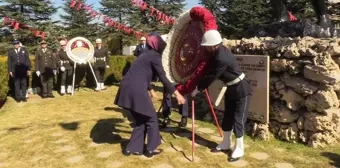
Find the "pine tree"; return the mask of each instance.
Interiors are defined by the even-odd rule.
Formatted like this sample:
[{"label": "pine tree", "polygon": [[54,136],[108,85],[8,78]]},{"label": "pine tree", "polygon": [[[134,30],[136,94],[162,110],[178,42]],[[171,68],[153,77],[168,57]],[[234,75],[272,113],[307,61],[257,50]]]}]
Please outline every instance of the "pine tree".
[{"label": "pine tree", "polygon": [[[93,17],[83,9],[77,10],[77,6],[76,6],[72,8],[70,6],[71,0],[66,0],[63,7],[64,12],[65,13],[60,15],[60,18],[63,19],[64,28],[67,33],[65,35],[71,38],[77,37],[80,36],[88,38],[90,40],[94,40],[96,37],[97,30],[95,24],[96,23],[91,23]],[[87,4],[86,0],[80,0],[77,2],[81,2],[83,4]]]},{"label": "pine tree", "polygon": [[[101,4],[103,7],[101,10],[102,13],[108,16],[118,22],[126,25],[132,28],[137,31],[140,31],[147,34],[148,33],[155,31],[161,34],[167,34],[171,28],[171,25],[164,25],[157,21],[155,16],[151,17],[150,15],[150,10],[148,9],[144,11],[140,10],[139,6],[134,6],[130,0],[101,0]],[[185,5],[185,0],[143,0],[149,5],[150,5],[169,16],[176,18],[182,13]],[[112,37],[120,40],[120,49],[122,50],[123,45],[128,45],[137,41],[138,40],[134,36],[128,35],[124,32],[112,30],[110,27],[110,31],[112,31],[111,36]]]},{"label": "pine tree", "polygon": [[[9,17],[9,18],[17,20],[20,24],[20,29],[13,31],[13,38],[18,39],[26,46],[35,46],[41,39],[36,37],[31,34],[29,27],[41,31],[45,31],[41,26],[51,21],[51,17],[57,10],[53,5],[50,0],[2,0],[3,4],[0,8],[0,15]],[[51,36],[47,31],[46,34]]]},{"label": "pine tree", "polygon": [[212,12],[216,17],[217,22],[220,30],[223,35],[229,38],[242,37],[243,33],[250,27],[267,24],[272,22],[273,18],[271,12],[271,7],[269,3],[265,0],[216,0],[211,1],[207,0],[201,0],[201,4],[212,11]]},{"label": "pine tree", "polygon": [[[100,10],[103,14],[107,16],[117,22],[124,25],[130,26],[130,17],[133,11],[133,7],[131,1],[129,0],[101,0],[100,3],[103,6]],[[108,43],[113,43],[118,40],[119,46],[113,46],[117,48],[116,49],[111,49],[117,52],[113,52],[111,53],[118,54],[122,54],[124,44],[125,45],[131,44],[131,43],[134,39],[134,37],[126,34],[122,31],[119,31],[114,28],[110,27],[104,27],[100,34],[105,35],[106,37],[106,41],[108,41]]]}]

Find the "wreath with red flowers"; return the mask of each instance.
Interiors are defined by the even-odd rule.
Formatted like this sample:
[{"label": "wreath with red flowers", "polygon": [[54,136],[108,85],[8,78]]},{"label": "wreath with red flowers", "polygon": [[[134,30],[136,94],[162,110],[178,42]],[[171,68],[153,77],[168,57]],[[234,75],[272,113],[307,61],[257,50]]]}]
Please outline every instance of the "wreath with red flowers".
[{"label": "wreath with red flowers", "polygon": [[177,19],[176,23],[169,32],[167,42],[167,46],[163,53],[162,61],[164,69],[166,73],[168,78],[172,83],[177,84],[176,88],[180,93],[185,94],[191,93],[196,87],[198,82],[203,78],[209,68],[209,63],[210,59],[204,48],[200,46],[202,39],[204,33],[209,30],[217,30],[217,26],[215,17],[210,11],[205,8],[201,7],[195,7],[190,10],[184,13]]}]

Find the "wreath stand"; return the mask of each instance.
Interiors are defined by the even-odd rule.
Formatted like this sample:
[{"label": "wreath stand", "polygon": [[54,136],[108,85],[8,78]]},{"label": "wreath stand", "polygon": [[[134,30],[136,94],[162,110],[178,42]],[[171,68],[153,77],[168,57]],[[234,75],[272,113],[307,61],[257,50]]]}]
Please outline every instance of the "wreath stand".
[{"label": "wreath stand", "polygon": [[[192,102],[191,100],[192,106],[191,105],[192,113],[192,158],[191,162],[194,162],[195,144],[195,101],[193,97],[192,98]],[[214,109],[207,89],[205,89],[204,92],[205,92],[205,96],[209,104],[210,109],[215,121],[218,128],[219,133],[221,137],[223,137],[220,125],[219,123]],[[163,98],[162,103],[158,111],[159,113],[163,107],[164,99],[165,101],[166,93],[165,96]]]},{"label": "wreath stand", "polygon": [[[83,64],[79,62],[75,62],[74,65],[73,75],[72,88],[72,97],[74,94],[75,79],[76,67],[77,63],[79,64]],[[96,76],[93,69],[90,61],[87,61],[88,64],[94,77],[97,87],[98,85],[99,84]]]}]

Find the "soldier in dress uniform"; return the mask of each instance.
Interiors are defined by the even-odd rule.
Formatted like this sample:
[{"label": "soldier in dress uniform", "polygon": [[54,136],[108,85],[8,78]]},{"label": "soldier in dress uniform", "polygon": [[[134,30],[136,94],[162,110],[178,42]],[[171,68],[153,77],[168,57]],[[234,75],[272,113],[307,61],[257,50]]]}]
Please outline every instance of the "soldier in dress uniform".
[{"label": "soldier in dress uniform", "polygon": [[95,90],[98,91],[103,90],[105,89],[104,84],[105,69],[108,68],[109,68],[109,53],[107,49],[107,48],[102,47],[102,41],[101,39],[97,39],[96,41],[96,45],[94,55],[94,61],[95,61],[94,65],[94,69],[96,77],[98,81],[98,84]]},{"label": "soldier in dress uniform", "polygon": [[66,49],[66,41],[62,40],[60,43],[61,49],[58,51],[56,59],[57,59],[57,63],[61,74],[61,81],[60,94],[63,96],[65,93],[66,85],[67,87],[66,93],[70,94],[72,93],[72,89],[73,71],[73,63],[71,59],[67,56]]},{"label": "soldier in dress uniform", "polygon": [[244,73],[240,69],[235,57],[230,50],[223,46],[221,36],[219,32],[215,30],[208,30],[203,36],[201,45],[205,47],[207,51],[211,54],[212,64],[213,64],[212,68],[198,84],[197,88],[193,91],[191,95],[194,96],[200,91],[202,91],[210,86],[214,80],[219,79],[224,82],[227,87],[227,91],[225,93],[225,110],[222,124],[222,128],[224,132],[223,141],[215,148],[210,151],[212,152],[218,152],[232,149],[231,148],[231,144],[232,130],[236,137],[236,142],[231,157],[228,159],[230,162],[239,160],[244,154],[244,146],[243,139],[245,128],[245,124],[247,120],[249,103],[251,92],[251,84],[246,78]]},{"label": "soldier in dress uniform", "polygon": [[15,100],[18,102],[27,102],[26,96],[27,86],[27,76],[29,76],[31,72],[31,64],[28,51],[24,48],[20,47],[20,42],[16,40],[13,41],[14,48],[9,50],[8,53],[8,71],[10,75],[10,76],[14,78],[15,94]]},{"label": "soldier in dress uniform", "polygon": [[142,37],[140,41],[140,42],[139,46],[138,44],[134,52],[134,55],[137,57],[144,52],[148,51],[149,49],[146,43],[146,38],[144,37]]},{"label": "soldier in dress uniform", "polygon": [[56,60],[54,56],[52,51],[47,48],[47,43],[44,39],[40,44],[41,44],[41,48],[37,49],[35,56],[35,60],[36,72],[37,76],[40,77],[42,85],[42,98],[54,98],[54,95],[52,94],[53,86],[53,78],[57,71],[56,70]]}]

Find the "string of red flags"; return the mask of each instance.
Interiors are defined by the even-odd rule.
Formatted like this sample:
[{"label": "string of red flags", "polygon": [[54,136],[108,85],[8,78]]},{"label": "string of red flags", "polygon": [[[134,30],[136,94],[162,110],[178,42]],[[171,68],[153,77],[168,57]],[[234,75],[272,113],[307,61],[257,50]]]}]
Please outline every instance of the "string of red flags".
[{"label": "string of red flags", "polygon": [[70,8],[73,8],[77,10],[77,11],[84,10],[91,16],[95,19],[102,20],[103,23],[110,27],[112,27],[119,30],[120,31],[122,31],[130,35],[132,34],[136,36],[138,38],[142,38],[140,37],[146,36],[144,33],[137,31],[125,25],[115,21],[109,17],[101,13],[96,11],[97,10],[92,9],[90,5],[80,2],[76,0],[72,0],[70,3]]},{"label": "string of red flags", "polygon": [[169,16],[160,11],[152,6],[147,4],[147,3],[142,0],[131,0],[131,3],[135,4],[133,5],[137,7],[138,7],[143,11],[147,10],[148,8],[150,11],[149,16],[155,16],[157,21],[159,21],[163,24],[167,24],[170,25],[170,24],[174,25],[176,23],[176,19]]},{"label": "string of red flags", "polygon": [[46,37],[46,33],[32,28],[33,27],[28,26],[25,24],[21,23],[18,21],[14,19],[12,19],[6,16],[5,18],[4,16],[4,20],[3,25],[8,25],[14,29],[15,30],[19,30],[21,28],[28,28],[35,37],[39,37],[43,39]]}]

